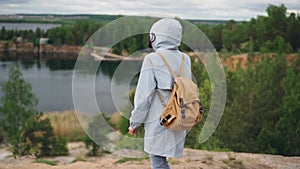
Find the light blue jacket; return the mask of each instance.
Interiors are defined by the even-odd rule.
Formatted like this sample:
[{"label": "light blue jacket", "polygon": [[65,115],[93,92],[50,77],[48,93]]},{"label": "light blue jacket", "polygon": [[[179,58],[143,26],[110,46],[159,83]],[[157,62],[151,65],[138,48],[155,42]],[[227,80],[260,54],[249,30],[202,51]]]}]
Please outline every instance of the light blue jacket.
[{"label": "light blue jacket", "polygon": [[[186,131],[174,131],[170,130],[165,127],[160,125],[159,119],[164,107],[162,105],[157,94],[157,90],[159,90],[164,99],[165,103],[167,103],[169,99],[173,85],[173,79],[168,69],[158,54],[153,52],[147,55],[144,59],[139,78],[134,100],[134,109],[131,113],[130,124],[133,128],[138,128],[142,122],[144,125],[145,132],[144,141],[144,149],[146,153],[169,157],[181,157],[183,154],[184,143],[186,134]],[[156,34],[156,39],[152,44],[154,50],[159,52],[164,55],[169,64],[176,73],[177,75],[181,65],[182,54],[178,49],[178,43],[171,38],[170,38]],[[191,79],[191,63],[188,55],[184,54],[185,58],[184,67],[184,76],[185,76]]]}]

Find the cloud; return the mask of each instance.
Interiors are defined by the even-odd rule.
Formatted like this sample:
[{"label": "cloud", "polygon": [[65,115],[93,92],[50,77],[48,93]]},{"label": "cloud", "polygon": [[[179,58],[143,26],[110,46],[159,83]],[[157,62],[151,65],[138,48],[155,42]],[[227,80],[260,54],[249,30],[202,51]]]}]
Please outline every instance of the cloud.
[{"label": "cloud", "polygon": [[283,2],[289,10],[289,11],[300,12],[300,5],[299,0],[241,0],[235,2],[231,0],[203,0],[199,1],[189,0],[183,0],[175,2],[171,0],[167,0],[163,1],[159,0],[146,1],[134,0],[108,0],[104,1],[94,0],[89,0],[85,1],[81,0],[63,0],[65,1],[57,0],[46,1],[38,0],[1,0],[0,2],[1,6],[0,13],[4,14],[13,13],[45,13],[68,14],[112,14],[135,15],[140,15],[146,13],[161,13],[169,15],[176,16],[183,18],[200,19],[225,19],[248,20],[259,15],[266,15],[265,11],[269,4],[279,5]]},{"label": "cloud", "polygon": [[30,2],[32,0],[1,0],[0,3],[1,4],[22,4]]}]

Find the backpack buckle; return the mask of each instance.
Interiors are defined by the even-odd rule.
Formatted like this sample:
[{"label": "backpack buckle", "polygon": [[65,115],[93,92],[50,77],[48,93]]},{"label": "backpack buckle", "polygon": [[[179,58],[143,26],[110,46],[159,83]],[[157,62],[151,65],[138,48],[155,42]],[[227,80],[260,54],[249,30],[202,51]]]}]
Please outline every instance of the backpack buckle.
[{"label": "backpack buckle", "polygon": [[204,115],[204,111],[201,103],[200,101],[200,106],[199,110],[200,114]]},{"label": "backpack buckle", "polygon": [[162,125],[168,121],[171,117],[171,115],[169,113],[167,116],[163,117],[160,121],[160,125]]}]

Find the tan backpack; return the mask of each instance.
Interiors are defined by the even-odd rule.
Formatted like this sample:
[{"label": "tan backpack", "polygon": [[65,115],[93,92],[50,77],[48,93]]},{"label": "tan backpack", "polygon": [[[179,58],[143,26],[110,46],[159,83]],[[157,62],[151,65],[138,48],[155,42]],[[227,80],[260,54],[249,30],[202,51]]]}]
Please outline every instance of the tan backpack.
[{"label": "tan backpack", "polygon": [[182,53],[182,62],[180,70],[178,76],[177,76],[168,63],[165,58],[160,52],[155,52],[161,57],[174,79],[174,84],[170,98],[167,105],[165,104],[163,99],[161,95],[158,90],[158,95],[161,102],[164,107],[163,111],[160,118],[160,124],[163,125],[169,129],[175,131],[188,130],[200,122],[203,116],[203,111],[198,94],[198,88],[196,84],[191,80],[187,78],[182,76],[184,71],[184,56]]}]

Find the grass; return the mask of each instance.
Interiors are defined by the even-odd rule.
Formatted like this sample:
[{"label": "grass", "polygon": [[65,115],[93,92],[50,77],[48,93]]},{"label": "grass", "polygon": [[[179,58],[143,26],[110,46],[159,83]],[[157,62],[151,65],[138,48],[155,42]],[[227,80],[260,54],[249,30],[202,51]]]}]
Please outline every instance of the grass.
[{"label": "grass", "polygon": [[213,156],[209,155],[207,155],[206,158],[207,160],[212,161],[213,160]]},{"label": "grass", "polygon": [[117,126],[120,121],[122,117],[123,116],[119,113],[115,113],[111,115],[109,120],[110,124],[114,125],[112,126]]},{"label": "grass", "polygon": [[192,161],[191,158],[188,158],[184,161],[188,163]]},{"label": "grass", "polygon": [[77,155],[76,158],[71,162],[73,163],[81,161],[85,162],[86,161],[85,156],[84,156],[80,154],[81,155]]},{"label": "grass", "polygon": [[75,111],[65,111],[63,112],[49,112],[44,114],[44,117],[50,119],[55,135],[59,135],[64,137],[69,141],[82,141],[86,135],[79,122]]},{"label": "grass", "polygon": [[237,168],[241,169],[244,168],[243,163],[242,165],[242,161],[238,160],[232,160],[228,159],[226,160],[222,160],[223,162],[224,163],[230,167],[231,168]]},{"label": "grass", "polygon": [[114,162],[114,164],[119,164],[124,163],[130,161],[138,161],[149,160],[149,157],[141,158],[131,158],[126,157],[122,158]]},{"label": "grass", "polygon": [[55,165],[57,165],[57,163],[53,161],[42,159],[37,159],[33,162],[36,163],[42,163],[54,166]]},{"label": "grass", "polygon": [[228,154],[228,159],[222,160],[222,162],[228,166],[230,168],[237,168],[241,169],[245,168],[243,165],[242,161],[236,159],[236,157],[229,155]]},{"label": "grass", "polygon": [[173,165],[177,165],[181,162],[178,160],[173,158],[169,158],[168,161],[168,162]]},{"label": "grass", "polygon": [[212,165],[213,163],[213,156],[209,155],[207,156],[206,157],[206,158],[208,162],[205,164],[209,165]]}]

